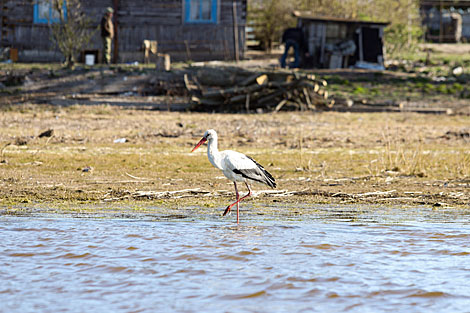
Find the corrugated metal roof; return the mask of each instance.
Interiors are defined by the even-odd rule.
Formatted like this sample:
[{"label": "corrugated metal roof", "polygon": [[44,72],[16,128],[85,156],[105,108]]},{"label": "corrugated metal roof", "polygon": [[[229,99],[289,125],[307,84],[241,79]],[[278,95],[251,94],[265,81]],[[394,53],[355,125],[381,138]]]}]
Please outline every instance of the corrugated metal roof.
[{"label": "corrugated metal roof", "polygon": [[313,15],[307,12],[293,11],[293,15],[298,18],[312,20],[310,21],[331,22],[339,23],[356,24],[378,25],[386,26],[390,24],[389,22],[367,21],[353,19],[341,18],[334,17],[320,16]]}]

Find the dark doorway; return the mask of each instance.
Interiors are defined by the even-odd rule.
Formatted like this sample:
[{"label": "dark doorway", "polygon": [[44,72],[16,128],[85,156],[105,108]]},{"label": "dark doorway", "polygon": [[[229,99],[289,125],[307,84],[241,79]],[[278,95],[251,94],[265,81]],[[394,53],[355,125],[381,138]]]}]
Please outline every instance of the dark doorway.
[{"label": "dark doorway", "polygon": [[364,61],[374,63],[378,63],[378,56],[382,56],[383,52],[382,51],[382,40],[379,35],[379,28],[362,27],[362,37],[363,55]]}]

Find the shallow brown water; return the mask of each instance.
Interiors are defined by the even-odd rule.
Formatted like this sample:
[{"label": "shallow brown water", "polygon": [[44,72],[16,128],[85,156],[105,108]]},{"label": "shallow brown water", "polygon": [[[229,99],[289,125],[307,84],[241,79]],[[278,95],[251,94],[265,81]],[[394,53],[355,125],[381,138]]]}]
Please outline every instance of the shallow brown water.
[{"label": "shallow brown water", "polygon": [[270,215],[242,214],[242,225],[233,225],[233,218],[222,219],[213,215],[193,216],[158,216],[158,208],[153,215],[133,215],[125,219],[95,217],[78,219],[67,215],[43,215],[23,217],[0,216],[0,312],[470,312],[470,216],[467,212],[451,213],[423,208],[411,210],[365,210],[323,207],[298,217],[281,215],[282,208]]}]

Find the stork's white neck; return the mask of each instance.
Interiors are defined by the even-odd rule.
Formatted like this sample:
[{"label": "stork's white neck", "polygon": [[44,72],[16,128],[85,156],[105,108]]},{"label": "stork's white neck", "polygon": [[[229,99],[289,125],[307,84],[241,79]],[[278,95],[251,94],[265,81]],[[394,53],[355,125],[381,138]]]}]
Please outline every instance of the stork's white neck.
[{"label": "stork's white neck", "polygon": [[217,168],[221,170],[223,169],[222,166],[222,158],[218,149],[218,140],[216,136],[214,137],[209,139],[207,147],[207,152],[208,158],[212,165]]}]

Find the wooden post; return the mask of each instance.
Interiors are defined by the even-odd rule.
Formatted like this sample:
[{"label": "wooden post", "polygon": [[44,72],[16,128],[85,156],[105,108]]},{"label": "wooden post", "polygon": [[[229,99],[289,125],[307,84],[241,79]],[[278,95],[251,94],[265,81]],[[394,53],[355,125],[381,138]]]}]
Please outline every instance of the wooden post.
[{"label": "wooden post", "polygon": [[118,16],[119,0],[113,0],[114,12],[113,17],[114,15],[114,39],[113,58],[114,63],[118,63],[119,53],[118,43],[119,45],[118,36]]},{"label": "wooden post", "polygon": [[224,48],[224,59],[227,60],[230,58],[230,52],[228,47],[229,47],[228,41],[225,39],[223,40]]},{"label": "wooden post", "polygon": [[321,26],[321,41],[320,54],[320,58],[319,63],[320,61],[321,66],[326,66],[324,65],[325,59],[325,54],[326,36],[326,24],[320,24]]},{"label": "wooden post", "polygon": [[440,0],[440,4],[439,13],[440,18],[439,35],[439,43],[442,43],[443,41],[443,9],[443,5],[442,0]]},{"label": "wooden post", "polygon": [[171,61],[170,56],[169,54],[165,54],[157,53],[156,58],[156,70],[159,71],[170,71],[171,69]]},{"label": "wooden post", "polygon": [[235,61],[238,62],[239,60],[239,49],[238,30],[237,11],[237,5],[236,0],[233,0],[233,5],[232,9],[233,17],[233,28],[234,44],[235,54],[234,52],[235,57]]},{"label": "wooden post", "polygon": [[363,36],[362,27],[359,27],[358,32],[359,30],[359,37],[358,41],[359,45],[359,60],[362,61],[364,60],[363,53]]},{"label": "wooden post", "polygon": [[0,3],[1,4],[0,11],[0,42],[4,43],[4,36],[8,35],[7,34],[7,26],[8,20],[7,22],[8,14],[8,6],[5,5],[3,0]]},{"label": "wooden post", "polygon": [[249,113],[250,107],[250,93],[247,93],[246,96],[245,105],[246,113]]},{"label": "wooden post", "polygon": [[190,48],[188,40],[184,40],[185,47],[186,51],[186,60],[189,61],[191,60],[191,55]]}]

